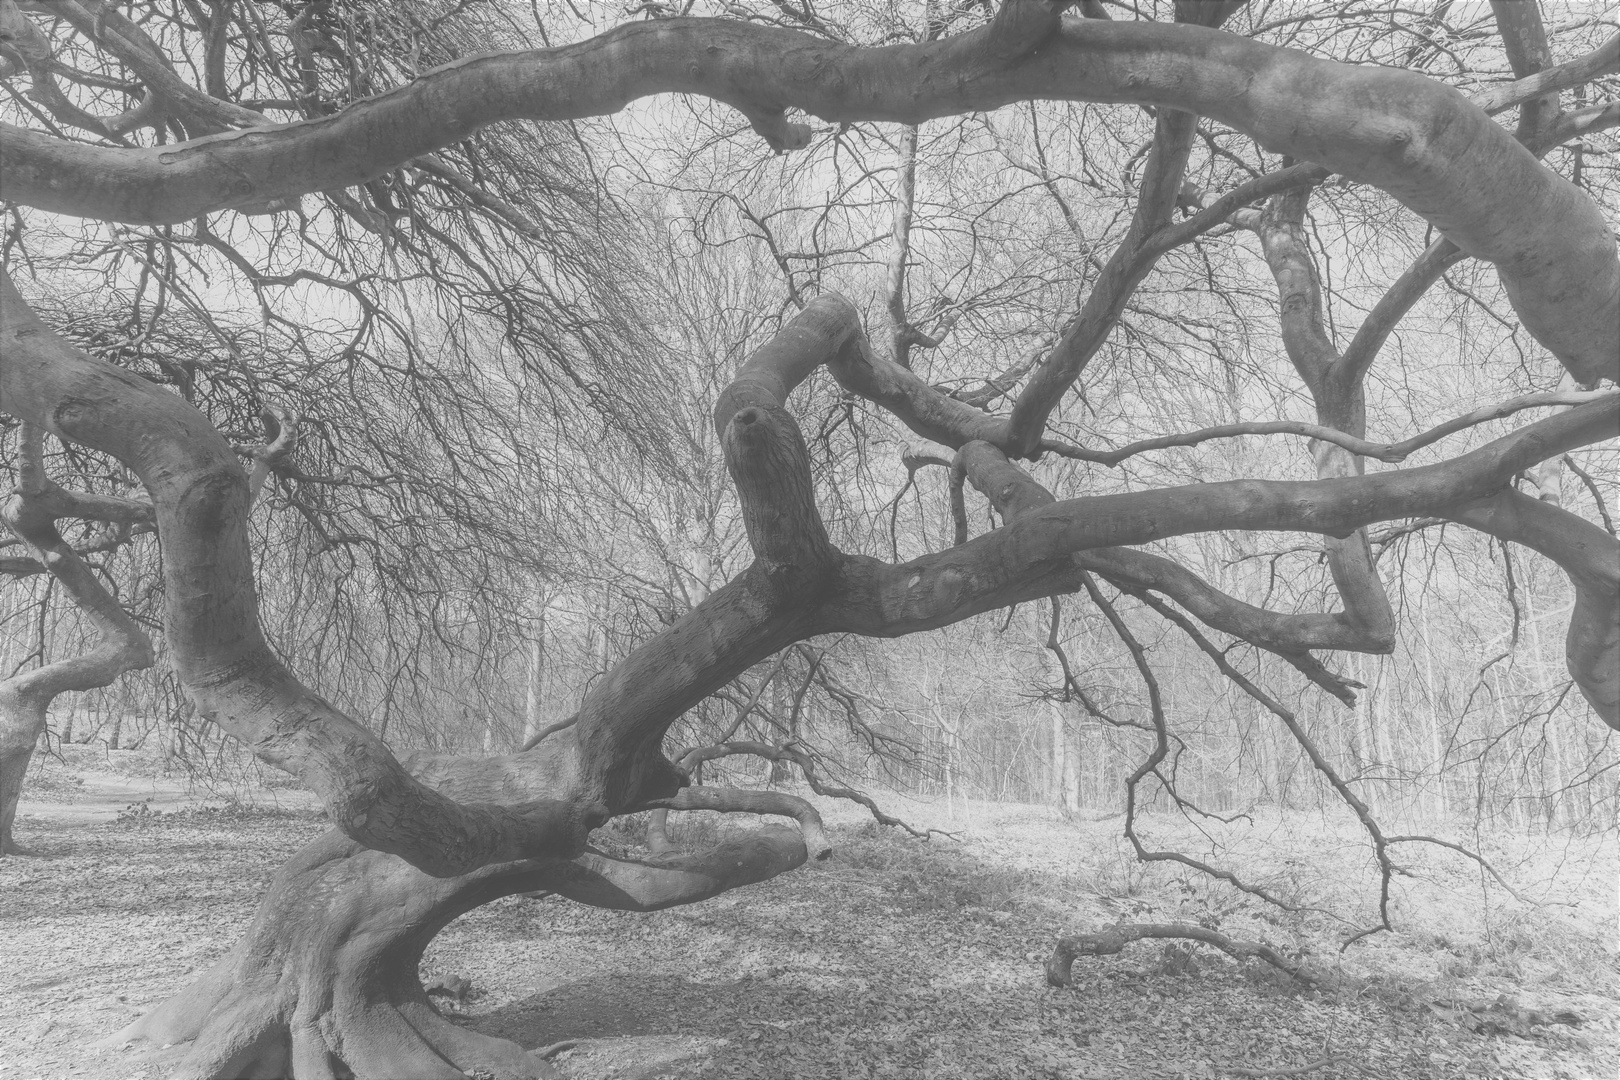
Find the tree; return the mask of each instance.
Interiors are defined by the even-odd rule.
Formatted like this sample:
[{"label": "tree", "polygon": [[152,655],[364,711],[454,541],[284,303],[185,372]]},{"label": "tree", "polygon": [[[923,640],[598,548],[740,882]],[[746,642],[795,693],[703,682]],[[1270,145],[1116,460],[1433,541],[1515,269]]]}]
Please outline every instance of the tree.
[{"label": "tree", "polygon": [[[184,81],[143,29],[111,7],[69,2],[28,5],[114,56],[134,79],[109,87],[63,60],[16,4],[4,3],[8,66],[32,73],[34,99],[96,140],[9,125],[0,130],[0,197],[34,211],[163,229],[228,210],[295,217],[310,192],[378,230],[411,176],[432,176],[515,230],[524,215],[436,156],[451,147],[489,168],[524,166],[515,156],[482,157],[476,133],[499,120],[568,121],[610,113],[650,93],[691,93],[734,107],[773,150],[805,149],[818,134],[788,109],[840,124],[901,123],[885,342],[869,341],[856,306],[795,276],[793,254],[754,216],[800,310],[754,352],[715,397],[712,428],[733,482],[754,561],[633,649],[527,750],[506,756],[394,755],[380,737],[303,683],[265,641],[247,513],[272,460],[250,478],[230,440],[186,398],[75,347],[33,311],[8,266],[0,290],[0,409],[24,427],[114,458],[140,479],[163,551],[165,647],[198,712],[319,793],[336,828],[281,868],[246,938],[194,984],[128,1030],[129,1036],[190,1043],[190,1075],[456,1075],[475,1066],[531,1076],[545,1067],[513,1045],[463,1032],[432,1011],[415,975],[424,945],[457,914],[502,895],[542,889],[597,905],[648,909],[689,902],[782,873],[827,850],[813,808],[790,794],[698,786],[661,748],[672,723],[754,665],[819,634],[902,637],[1024,602],[1083,593],[1138,668],[1150,705],[1141,726],[1155,746],[1127,781],[1127,830],[1142,780],[1164,777],[1173,736],[1146,647],[1101,583],[1155,611],[1209,656],[1222,675],[1274,714],[1367,827],[1387,878],[1390,846],[1419,838],[1387,835],[1285,703],[1238,668],[1210,631],[1272,654],[1342,701],[1357,688],[1314,652],[1388,653],[1397,627],[1364,528],[1403,519],[1446,519],[1540,552],[1564,570],[1574,589],[1567,641],[1568,673],[1598,716],[1620,730],[1620,540],[1574,513],[1516,490],[1516,476],[1615,435],[1620,395],[1593,386],[1620,378],[1620,264],[1611,227],[1588,191],[1542,163],[1537,155],[1620,122],[1613,101],[1560,113],[1557,95],[1620,71],[1620,37],[1555,66],[1534,5],[1494,5],[1514,76],[1474,99],[1413,70],[1348,64],[1218,29],[1243,3],[1179,0],[1172,21],[1113,20],[1106,4],[1010,0],[987,19],[972,9],[929,4],[919,29],[873,30],[857,8],[845,25],[784,4],[750,21],[653,16],[574,44],[453,59],[386,90],[353,57],[367,31],[402,25],[360,6],[289,5],[292,99],[256,102],[306,117],[272,126],[232,86],[270,61],[253,6],[186,4],[188,25],[203,30],[202,92]],[[1135,158],[1130,222],[1057,336],[1010,370],[978,365],[982,390],[938,385],[918,375],[915,351],[936,348],[953,323],[949,299],[919,328],[907,313],[916,124],[1031,101],[1113,102],[1149,109],[1153,135]],[[1240,421],[1098,451],[1055,430],[1064,402],[1165,255],[1232,227],[1257,233],[1280,307],[1282,347],[1310,395],[1315,420]],[[1568,382],[1389,444],[1368,440],[1365,377],[1398,321],[1463,256],[1492,265],[1522,326],[1568,373]],[[955,543],[894,562],[841,547],[817,503],[831,499],[789,399],[824,370],[850,407],[858,400],[946,450]],[[1441,234],[1376,302],[1346,348],[1334,343],[1306,223],[1312,188],[1334,175],[1383,190]],[[1315,480],[1235,479],[1058,499],[1023,465],[1047,458],[1110,464],[1156,448],[1279,432],[1315,439]],[[1342,611],[1300,613],[1246,602],[1144,544],[1226,530],[1321,535]],[[793,816],[800,829],[769,828],[705,851],[610,855],[589,845],[591,829],[637,811],[699,808]],[[1187,180],[1187,163],[1209,122],[1290,160],[1214,194]],[[1367,472],[1493,416],[1554,405],[1561,411],[1431,465]],[[67,585],[48,521],[87,512],[82,500],[30,519],[48,488],[25,477],[8,518],[45,568]],[[602,416],[646,425],[650,405],[626,360],[619,392],[577,379]],[[90,90],[143,94],[141,105],[111,118],[85,110],[54,81],[76,71]],[[1064,690],[1095,715],[1120,719],[1072,676],[1054,615],[1050,646],[1064,667]],[[971,538],[964,484],[983,493],[1002,525]],[[1295,26],[1310,16],[1267,6],[1246,16],[1255,35]],[[339,69],[366,101],[337,109],[322,80]],[[516,328],[544,340],[544,318],[506,313]],[[1062,190],[1039,156],[1027,163],[1054,198]],[[1519,105],[1514,133],[1489,116]],[[468,253],[456,265],[474,271],[492,256]],[[609,364],[602,326],[587,335]],[[847,44],[893,33],[903,44]]]}]

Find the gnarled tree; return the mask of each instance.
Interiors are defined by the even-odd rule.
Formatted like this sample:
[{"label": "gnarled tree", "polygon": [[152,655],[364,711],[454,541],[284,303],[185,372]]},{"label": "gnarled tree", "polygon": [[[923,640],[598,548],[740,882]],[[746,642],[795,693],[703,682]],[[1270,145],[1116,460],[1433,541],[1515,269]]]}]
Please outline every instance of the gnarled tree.
[{"label": "gnarled tree", "polygon": [[[29,4],[118,56],[144,97],[129,113],[97,119],[54,87],[63,66],[28,15],[6,2],[7,65],[33,73],[35,99],[97,140],[8,125],[0,130],[0,198],[44,212],[159,227],[229,210],[294,215],[303,196],[359,186],[384,203],[401,170],[461,175],[435,155],[500,120],[565,121],[611,113],[648,94],[696,94],[737,108],[773,150],[804,148],[816,133],[788,109],[839,123],[911,124],[1028,101],[1120,102],[1153,110],[1130,226],[1056,339],[1020,368],[984,372],[986,392],[955,395],[910,367],[910,349],[940,347],[949,319],[921,331],[905,313],[911,181],[899,184],[888,307],[893,345],[873,346],[855,306],[837,294],[799,295],[803,309],[746,362],[714,402],[713,426],[740,501],[753,564],[626,656],[577,703],[577,716],[516,755],[400,755],[300,680],[265,644],[246,529],[253,484],[228,440],[184,398],[75,348],[31,311],[9,259],[0,293],[0,410],[63,441],[111,455],[141,479],[163,548],[166,647],[199,712],[321,795],[336,830],[299,853],[277,876],[246,938],[194,984],[125,1034],[191,1045],[184,1069],[193,1076],[457,1076],[476,1067],[533,1076],[546,1068],[518,1047],[449,1025],[426,1002],[415,969],[427,940],[458,914],[503,894],[542,889],[601,906],[646,909],[686,903],[781,873],[826,850],[813,810],[790,796],[697,786],[663,751],[664,733],[687,710],[759,661],[816,634],[899,637],[1031,600],[1082,592],[1100,608],[1141,666],[1153,703],[1154,754],[1130,777],[1130,792],[1166,758],[1169,734],[1145,654],[1097,584],[1098,577],[1166,613],[1289,726],[1367,824],[1380,857],[1404,838],[1385,836],[1280,703],[1246,680],[1181,609],[1213,630],[1277,654],[1338,697],[1354,692],[1314,651],[1387,652],[1396,628],[1361,530],[1377,522],[1442,517],[1536,549],[1564,568],[1577,590],[1568,632],[1568,672],[1600,718],[1620,730],[1620,540],[1573,514],[1513,490],[1516,476],[1620,430],[1620,330],[1620,265],[1610,224],[1588,193],[1542,163],[1537,153],[1616,122],[1613,102],[1560,114],[1557,94],[1620,68],[1620,39],[1554,67],[1531,19],[1500,20],[1517,80],[1474,99],[1415,71],[1346,64],[1218,29],[1243,3],[1179,0],[1173,22],[1113,21],[1104,4],[1009,0],[989,19],[941,7],[911,43],[863,47],[809,13],[801,29],[722,19],[655,17],[574,44],[458,58],[360,102],[281,125],[231,98],[234,65],[251,66],[251,17],[229,2],[188,6],[214,30],[202,91],[182,81],[154,43],[109,4]],[[1229,227],[1257,231],[1281,302],[1284,345],[1315,406],[1316,422],[1269,421],[1164,436],[1109,452],[1054,434],[1052,420],[1164,254]],[[1433,465],[1367,472],[1364,458],[1392,462],[1483,415],[1384,445],[1367,440],[1362,382],[1395,323],[1448,266],[1464,256],[1492,264],[1523,326],[1569,376],[1567,388],[1500,408],[1567,407]],[[809,451],[788,399],[823,368],[845,393],[941,446],[957,492],[971,483],[999,513],[1003,526],[973,538],[960,510],[955,545],[899,563],[839,549],[822,519]],[[1342,352],[1324,329],[1318,273],[1302,231],[1310,188],[1332,174],[1386,191],[1442,236],[1391,288]],[[1317,480],[1231,480],[1058,500],[1024,465],[1049,456],[1097,462],[1241,433],[1313,437]],[[1343,611],[1275,612],[1238,600],[1143,544],[1222,529],[1322,535]],[[709,809],[794,816],[800,829],[771,828],[704,852],[612,857],[590,847],[588,833],[616,815],[657,810]],[[1294,161],[1214,194],[1185,183],[1203,117]],[[303,103],[320,102],[321,3],[293,19]],[[44,553],[49,527],[16,518],[25,540]],[[127,134],[148,129],[184,140],[137,146]],[[1516,132],[1489,115],[1520,104]],[[902,135],[903,174],[918,142]]]}]

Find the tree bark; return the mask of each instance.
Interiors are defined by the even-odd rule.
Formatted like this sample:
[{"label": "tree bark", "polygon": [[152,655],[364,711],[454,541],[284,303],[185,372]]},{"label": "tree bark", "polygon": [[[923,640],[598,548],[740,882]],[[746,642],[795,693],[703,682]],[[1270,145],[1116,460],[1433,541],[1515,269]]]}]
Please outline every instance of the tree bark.
[{"label": "tree bark", "polygon": [[[690,903],[777,875],[830,852],[813,807],[792,795],[697,788],[660,752],[664,732],[684,711],[758,661],[809,633],[803,614],[816,608],[829,589],[836,556],[814,507],[806,446],[783,402],[792,388],[837,346],[840,307],[824,304],[803,314],[747,362],[716,404],[715,425],[740,494],[756,561],[743,575],[710,595],[671,627],[633,650],[587,693],[575,721],[519,755],[473,758],[410,754],[397,766],[434,799],[453,808],[597,804],[607,813],[656,808],[787,814],[799,821],[799,829],[768,828],[697,854],[661,852],[638,862],[610,858],[592,849],[532,859],[489,862],[453,877],[435,860],[426,870],[335,831],[310,845],[279,872],[245,939],[184,992],[123,1032],[120,1038],[190,1043],[181,1075],[198,1078],[258,1076],[336,1077],[338,1065],[364,1078],[458,1077],[477,1067],[504,1077],[540,1077],[547,1068],[514,1044],[473,1035],[445,1022],[430,1005],[417,977],[417,963],[431,938],[458,914],[506,894],[544,890],[597,906],[644,911]],[[543,837],[550,822],[532,823]],[[558,846],[554,829],[543,846]]]},{"label": "tree bark", "polygon": [[536,860],[491,865],[457,878],[433,878],[394,856],[363,848],[334,829],[298,852],[276,875],[244,939],[180,993],[114,1036],[116,1043],[143,1039],[155,1045],[187,1044],[177,1076],[186,1080],[295,1076],[302,1080],[353,1075],[361,1080],[459,1080],[479,1069],[503,1080],[559,1075],[515,1043],[467,1031],[443,1019],[422,988],[417,969],[428,942],[458,915],[503,896],[532,891],[552,892],[591,906],[646,911],[695,902],[790,870],[806,861],[806,847],[798,830],[774,826],[698,854],[672,854],[635,863],[590,850],[569,861]]},{"label": "tree bark", "polygon": [[96,629],[101,637],[95,648],[81,656],[57,660],[0,681],[0,855],[27,853],[14,842],[13,831],[16,810],[31,755],[46,724],[48,707],[59,694],[105,687],[125,671],[148,667],[154,661],[150,640],[56,529],[59,518],[69,516],[121,515],[124,521],[148,517],[151,507],[111,498],[73,495],[56,487],[45,476],[43,434],[35,425],[25,424],[18,464],[18,484],[0,508],[0,517],[22,541],[36,561],[48,571]]}]

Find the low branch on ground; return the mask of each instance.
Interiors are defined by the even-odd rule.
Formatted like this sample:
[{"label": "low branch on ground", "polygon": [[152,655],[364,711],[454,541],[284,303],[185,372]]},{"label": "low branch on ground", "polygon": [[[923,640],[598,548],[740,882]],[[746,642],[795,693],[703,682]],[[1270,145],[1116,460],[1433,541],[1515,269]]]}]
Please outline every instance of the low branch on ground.
[{"label": "low branch on ground", "polygon": [[1147,939],[1190,940],[1211,945],[1239,960],[1260,959],[1303,983],[1315,987],[1329,985],[1332,980],[1330,975],[1303,963],[1291,960],[1264,943],[1233,938],[1214,930],[1194,924],[1182,923],[1155,924],[1147,923],[1120,923],[1098,933],[1077,935],[1060,938],[1045,966],[1047,983],[1053,986],[1072,985],[1072,964],[1077,957],[1119,954],[1130,943]]}]

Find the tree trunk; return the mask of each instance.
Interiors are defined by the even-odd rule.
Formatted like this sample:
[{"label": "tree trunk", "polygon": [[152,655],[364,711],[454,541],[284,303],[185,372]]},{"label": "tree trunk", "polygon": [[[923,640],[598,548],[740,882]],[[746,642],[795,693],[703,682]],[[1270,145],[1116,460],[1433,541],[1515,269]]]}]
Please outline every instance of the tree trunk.
[{"label": "tree trunk", "polygon": [[540,730],[541,684],[544,668],[548,598],[544,590],[537,589],[534,600],[536,628],[528,659],[526,677],[525,721],[521,745],[526,746]]},{"label": "tree trunk", "polygon": [[111,732],[108,741],[108,750],[119,750],[124,715],[128,705],[127,695],[121,694],[114,700]]},{"label": "tree trunk", "polygon": [[1055,784],[1055,802],[1066,816],[1076,815],[1081,808],[1079,767],[1080,757],[1074,739],[1069,730],[1068,718],[1063,703],[1054,701],[1051,706],[1052,767]]},{"label": "tree trunk", "polygon": [[[778,736],[787,742],[786,728],[789,708],[789,702],[784,680],[778,677],[772,681],[770,692],[771,696],[771,720],[779,729]],[[788,762],[780,759],[772,759],[769,767],[768,782],[770,786],[775,787],[792,783],[792,773]]]},{"label": "tree trunk", "polygon": [[363,848],[334,829],[302,849],[276,874],[245,937],[190,986],[116,1035],[112,1041],[146,1040],[157,1046],[187,1043],[177,1076],[189,1080],[296,1076],[299,1080],[326,1080],[351,1074],[359,1080],[461,1080],[474,1074],[509,1080],[558,1076],[557,1071],[515,1043],[465,1030],[446,1020],[431,1003],[418,978],[418,965],[428,943],[459,914],[517,892],[548,891],[594,906],[626,910],[651,910],[698,901],[802,865],[807,851],[797,831],[777,825],[697,855],[675,854],[638,864],[590,852],[570,861],[533,860],[494,864],[457,878],[433,878],[392,855]]},{"label": "tree trunk", "polygon": [[29,853],[14,842],[13,827],[17,805],[30,761],[39,737],[46,727],[46,710],[43,703],[23,701],[0,684],[0,855]]}]

